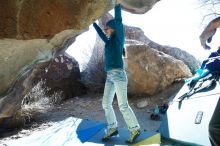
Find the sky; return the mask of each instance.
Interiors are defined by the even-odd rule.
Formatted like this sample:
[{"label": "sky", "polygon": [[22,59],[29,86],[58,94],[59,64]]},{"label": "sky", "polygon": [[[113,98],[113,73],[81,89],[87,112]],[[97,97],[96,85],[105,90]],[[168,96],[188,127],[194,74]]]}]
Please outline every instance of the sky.
[{"label": "sky", "polygon": [[[202,32],[204,28],[213,18],[206,18],[203,22],[204,15],[208,14],[211,8],[206,7],[202,7],[198,0],[161,0],[149,11],[147,13],[139,15],[129,13],[129,12],[122,11],[123,23],[127,25],[141,28],[144,32],[147,37],[153,41],[159,44],[164,45],[168,45],[172,47],[176,47],[186,51],[193,55],[199,60],[203,60],[209,56],[210,51],[203,49],[200,44],[199,37]],[[91,48],[93,48],[96,36],[96,32],[91,25],[89,31],[84,33],[77,38],[73,45],[68,48],[66,52],[71,55],[79,62],[86,62],[85,60],[89,58],[91,54]],[[211,51],[215,51],[220,44],[217,39],[220,39],[220,32],[217,31],[216,35],[213,38],[211,45],[212,48]],[[113,10],[109,12],[114,16],[114,12]]]}]

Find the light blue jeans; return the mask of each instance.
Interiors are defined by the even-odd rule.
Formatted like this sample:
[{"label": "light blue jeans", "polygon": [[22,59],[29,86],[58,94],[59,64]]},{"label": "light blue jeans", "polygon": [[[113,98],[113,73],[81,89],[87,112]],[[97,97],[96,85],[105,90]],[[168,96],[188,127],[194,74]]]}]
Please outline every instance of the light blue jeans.
[{"label": "light blue jeans", "polygon": [[136,117],[134,113],[130,107],[128,103],[127,94],[127,85],[128,81],[126,73],[123,69],[112,69],[114,70],[107,71],[107,77],[105,85],[104,93],[103,98],[102,105],[105,112],[106,119],[108,124],[108,128],[115,128],[118,126],[114,110],[112,104],[114,97],[114,96],[116,92],[119,108],[128,127],[128,128],[130,131],[135,130],[140,128]]}]

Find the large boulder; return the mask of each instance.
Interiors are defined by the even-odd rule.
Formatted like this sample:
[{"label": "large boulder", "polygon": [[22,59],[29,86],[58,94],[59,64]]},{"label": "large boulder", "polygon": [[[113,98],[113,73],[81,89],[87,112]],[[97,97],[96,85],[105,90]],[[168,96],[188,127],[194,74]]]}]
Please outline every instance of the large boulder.
[{"label": "large boulder", "polygon": [[3,38],[33,39],[38,38],[50,38],[64,30],[73,29],[77,30],[81,30],[87,28],[90,23],[95,19],[101,16],[113,7],[114,1],[110,0],[101,1],[103,0],[96,1],[86,0],[82,1],[78,0],[61,0],[63,1],[57,0],[8,0],[6,1],[2,0],[0,7],[0,16],[1,20],[0,23],[0,36]]},{"label": "large boulder", "polygon": [[[64,99],[73,97],[81,95],[85,93],[85,90],[81,81],[79,66],[76,60],[73,58],[64,54],[65,55],[60,55],[54,59],[50,61],[44,62],[36,65],[33,70],[28,73],[15,83],[15,86],[9,94],[0,99],[0,109],[2,118],[0,122],[5,120],[10,119],[7,123],[7,127],[14,127],[18,126],[16,123],[24,124],[26,119],[31,117],[38,112],[45,109],[45,110],[49,107],[54,104],[60,103]],[[4,127],[0,126],[0,131]],[[43,105],[41,105],[41,101],[43,101]]]},{"label": "large boulder", "polygon": [[192,75],[188,67],[180,60],[175,59],[175,58],[164,53],[153,49],[143,44],[139,44],[137,45],[127,45],[127,58],[125,58],[126,69],[128,76],[129,81],[128,88],[128,92],[131,94],[144,94],[153,95],[165,89],[171,85],[175,80],[182,78],[189,77]]},{"label": "large boulder", "polygon": [[44,83],[44,88],[47,89],[46,96],[50,96],[57,92],[61,92],[61,98],[65,99],[81,95],[86,92],[85,91],[81,82],[81,78],[79,66],[78,62],[73,58],[67,55],[67,54],[63,54],[50,61],[46,62],[40,64],[35,67],[32,73],[34,76],[32,80],[33,84],[35,84],[41,81],[45,82]]},{"label": "large boulder", "polygon": [[[101,40],[97,33],[96,36],[96,41],[90,59],[87,64],[85,69],[82,74],[82,78],[83,82],[87,88],[89,92],[103,92],[105,80],[106,78],[106,73],[104,70],[104,66],[103,59],[104,61],[103,54],[103,49],[105,44],[104,43],[102,39]],[[108,13],[105,15],[100,19],[99,20],[99,26],[103,29],[105,25],[108,20],[113,19],[113,16]]]},{"label": "large boulder", "polygon": [[[117,0],[99,0],[95,1],[87,0],[50,0],[1,0],[0,11],[0,37],[5,38],[33,39],[36,38],[50,38],[56,34],[64,30],[70,29],[74,29],[78,30],[85,29],[93,21],[104,14],[113,7]],[[155,3],[160,0],[118,0],[122,5],[125,10],[135,13],[145,13],[152,8]]]},{"label": "large boulder", "polygon": [[103,56],[103,52],[104,42],[100,39],[97,36],[96,42],[89,61],[88,62],[85,69],[82,74],[82,79],[83,83],[86,87],[89,93],[90,92],[96,93],[103,92],[105,80],[106,78],[106,73],[104,70],[104,65],[103,60],[104,60]]},{"label": "large boulder", "polygon": [[183,50],[179,48],[170,46],[161,45],[149,39],[140,28],[130,26],[126,26],[125,32],[127,41],[126,39],[127,44],[137,43],[134,41],[139,41],[145,44],[151,48],[162,52],[171,56],[175,58],[183,61],[190,69],[192,73],[196,73],[194,72],[200,67],[200,63],[194,56]]},{"label": "large boulder", "polygon": [[[43,62],[48,61],[54,58],[57,54],[56,52],[62,51],[65,46],[60,44],[66,44],[67,41],[68,43],[68,37],[75,33],[76,34],[81,32],[72,30],[70,31],[64,31],[56,35],[52,38],[48,40],[46,39],[40,39],[24,40],[8,39],[4,39],[0,40],[0,69],[1,67],[0,74],[1,81],[0,88],[0,96],[2,96],[10,92],[9,90],[13,85],[18,80],[23,76],[29,71],[33,69],[36,65],[37,64]],[[74,37],[71,39],[74,40]]]}]

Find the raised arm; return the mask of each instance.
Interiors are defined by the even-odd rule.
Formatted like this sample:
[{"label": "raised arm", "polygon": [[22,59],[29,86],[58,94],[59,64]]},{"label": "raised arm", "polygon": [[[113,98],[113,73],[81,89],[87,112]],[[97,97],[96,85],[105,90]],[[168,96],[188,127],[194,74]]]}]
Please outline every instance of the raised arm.
[{"label": "raised arm", "polygon": [[114,11],[115,9],[115,20],[121,22],[122,22],[121,8],[121,4],[116,4]]},{"label": "raised arm", "polygon": [[122,17],[121,8],[121,4],[117,4],[114,9],[115,11],[115,19],[114,17],[115,21],[115,28],[116,36],[120,43],[123,48],[124,44],[124,27],[122,23]]},{"label": "raised arm", "polygon": [[100,27],[95,23],[93,23],[93,26],[102,40],[105,42],[107,42],[108,38],[107,37]]}]

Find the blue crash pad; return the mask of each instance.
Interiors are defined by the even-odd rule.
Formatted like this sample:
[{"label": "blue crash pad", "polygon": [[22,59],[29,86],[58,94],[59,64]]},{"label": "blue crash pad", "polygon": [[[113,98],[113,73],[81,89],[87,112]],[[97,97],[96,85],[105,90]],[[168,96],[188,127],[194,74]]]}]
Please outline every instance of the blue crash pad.
[{"label": "blue crash pad", "polygon": [[[116,136],[112,137],[109,141],[105,142],[102,142],[101,139],[106,132],[106,129],[103,129],[98,132],[95,136],[88,140],[88,142],[96,143],[105,145],[110,146],[120,145],[121,146],[126,146],[125,139],[126,141],[129,137],[129,131],[127,129],[123,128],[119,128],[118,131],[119,129],[119,134]],[[143,141],[146,139],[147,139],[159,133],[151,131],[141,131],[141,135],[137,138],[136,143]],[[160,143],[160,139],[158,143],[158,139],[154,140],[152,144],[158,144]],[[147,144],[146,142],[145,144]]]},{"label": "blue crash pad", "polygon": [[[80,145],[87,146],[100,145],[104,146],[108,145],[109,146],[126,145],[125,140],[129,138],[129,131],[123,128],[119,128],[119,133],[120,134],[115,137],[113,137],[110,141],[105,143],[101,141],[101,139],[105,133],[106,125],[104,122],[99,122],[86,119],[86,120],[71,117],[68,118],[62,121],[54,123],[53,126],[52,126],[41,131],[36,131],[32,134],[26,137],[21,138],[4,142],[7,146],[19,146],[17,145],[26,146],[74,146],[82,146]],[[142,142],[142,144],[148,143],[150,142],[145,140],[151,137],[150,143],[160,143],[160,137],[159,133],[153,132],[143,131],[139,137],[138,136],[137,142]]]}]

